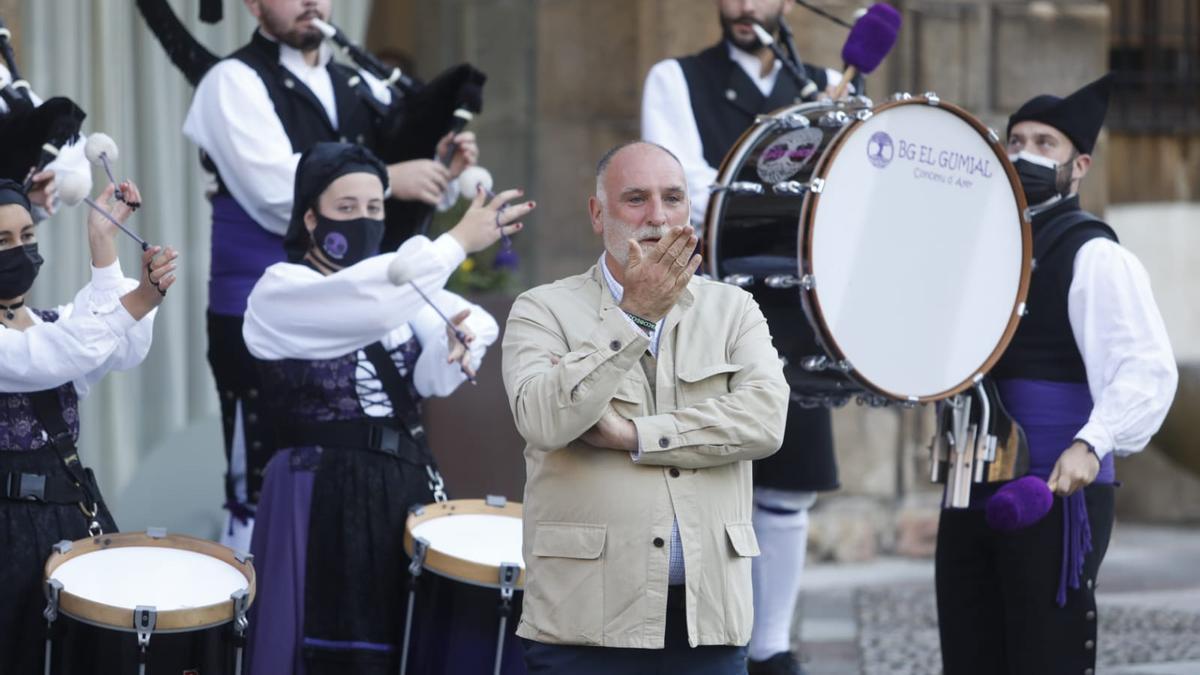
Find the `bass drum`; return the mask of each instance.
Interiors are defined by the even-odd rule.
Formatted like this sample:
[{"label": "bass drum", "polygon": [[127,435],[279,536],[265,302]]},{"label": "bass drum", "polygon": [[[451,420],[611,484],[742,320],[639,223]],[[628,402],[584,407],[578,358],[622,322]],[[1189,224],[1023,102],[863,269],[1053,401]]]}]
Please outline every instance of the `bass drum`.
[{"label": "bass drum", "polygon": [[965,111],[930,94],[919,97],[904,95],[877,107],[863,97],[791,106],[761,119],[740,138],[722,163],[707,212],[705,238],[709,275],[752,291],[767,317],[796,401],[804,405],[840,406],[854,396],[869,404],[934,402],[966,390],[994,365],[1012,337],[1023,310],[1029,281],[1031,238],[1019,181],[998,136]]}]

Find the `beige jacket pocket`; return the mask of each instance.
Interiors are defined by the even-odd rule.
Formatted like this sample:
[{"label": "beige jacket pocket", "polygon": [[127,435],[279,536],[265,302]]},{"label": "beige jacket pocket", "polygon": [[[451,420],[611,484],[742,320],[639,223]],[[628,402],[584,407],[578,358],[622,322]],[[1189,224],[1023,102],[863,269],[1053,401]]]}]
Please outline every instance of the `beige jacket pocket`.
[{"label": "beige jacket pocket", "polygon": [[604,567],[603,554],[606,542],[606,525],[559,522],[537,522],[531,551],[534,557],[526,590],[540,609],[536,628],[552,637],[563,641],[599,644],[602,637],[604,618]]},{"label": "beige jacket pocket", "polygon": [[743,369],[744,365],[717,362],[708,364],[692,366],[680,369],[677,375],[681,381],[679,386],[684,398],[683,405],[689,406],[710,398],[719,397],[732,391],[730,380],[732,375]]},{"label": "beige jacket pocket", "polygon": [[727,523],[725,529],[730,546],[729,551],[730,557],[725,571],[726,594],[725,613],[727,633],[735,635],[748,635],[753,624],[753,596],[751,576],[752,558],[760,555],[760,549],[751,523]]}]

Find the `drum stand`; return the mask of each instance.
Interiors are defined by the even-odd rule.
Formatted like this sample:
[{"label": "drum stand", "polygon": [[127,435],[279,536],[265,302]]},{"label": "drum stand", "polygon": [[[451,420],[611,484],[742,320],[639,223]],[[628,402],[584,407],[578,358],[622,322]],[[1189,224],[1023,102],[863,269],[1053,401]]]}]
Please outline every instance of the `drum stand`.
[{"label": "drum stand", "polygon": [[413,541],[413,553],[409,567],[410,576],[409,591],[406,613],[405,627],[402,648],[400,670],[400,675],[406,675],[408,658],[410,651],[410,646],[412,626],[418,581],[423,569],[424,560],[429,549],[429,543],[425,538],[415,537]]},{"label": "drum stand", "polygon": [[[950,416],[950,425],[946,432],[935,437],[931,447],[931,481],[936,482],[946,481],[947,485],[944,495],[943,507],[961,509],[970,506],[972,483],[986,483],[988,464],[995,461],[997,439],[993,432],[989,400],[980,380],[975,383],[972,392],[955,395],[945,402],[941,414]],[[977,400],[979,404],[979,410],[973,421],[973,404]]]},{"label": "drum stand", "polygon": [[500,623],[499,624],[497,645],[493,675],[501,675],[502,660],[506,637],[507,623],[511,615],[512,605],[516,583],[520,576],[521,567],[518,563],[501,563],[499,572],[501,601],[499,608]]}]

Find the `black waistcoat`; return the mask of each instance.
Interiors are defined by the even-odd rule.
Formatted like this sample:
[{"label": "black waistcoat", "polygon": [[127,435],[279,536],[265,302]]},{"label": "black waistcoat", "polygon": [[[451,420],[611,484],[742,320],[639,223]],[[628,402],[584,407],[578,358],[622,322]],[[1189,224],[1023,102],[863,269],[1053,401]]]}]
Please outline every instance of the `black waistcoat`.
[{"label": "black waistcoat", "polygon": [[1080,209],[1077,196],[1072,196],[1044,212],[1038,214],[1032,219],[1034,267],[1026,303],[1027,313],[1022,319],[1012,341],[991,373],[998,378],[1020,378],[1082,383],[1087,382],[1085,366],[1069,321],[1068,298],[1076,254],[1084,244],[1096,238],[1118,239],[1112,229],[1095,216]]},{"label": "black waistcoat", "polygon": [[[702,143],[705,160],[711,167],[719,167],[725,155],[744,131],[753,125],[757,116],[800,101],[799,91],[793,78],[783,68],[778,74],[770,96],[764,96],[743,69],[729,57],[727,42],[723,41],[697,54],[678,59],[687,82],[693,113]],[[828,85],[825,69],[804,64],[806,74],[822,91]]]},{"label": "black waistcoat", "polygon": [[[249,43],[226,58],[240,60],[254,70],[264,84],[280,121],[291,143],[294,152],[303,152],[319,142],[348,142],[361,144],[373,149],[377,140],[376,127],[379,116],[386,113],[388,108],[376,100],[353,68],[331,61],[326,66],[330,76],[337,110],[338,124],[335,128],[321,102],[309,88],[282,65],[279,58],[280,45],[256,30]],[[220,187],[221,194],[229,194],[222,181]]]}]

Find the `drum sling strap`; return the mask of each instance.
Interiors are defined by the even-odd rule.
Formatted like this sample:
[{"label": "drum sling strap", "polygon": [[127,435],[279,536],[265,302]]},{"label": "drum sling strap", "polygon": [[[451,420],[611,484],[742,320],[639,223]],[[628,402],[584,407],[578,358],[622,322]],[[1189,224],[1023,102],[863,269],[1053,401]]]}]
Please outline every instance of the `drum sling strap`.
[{"label": "drum sling strap", "polygon": [[1,475],[3,496],[12,499],[27,499],[60,504],[76,503],[87,518],[89,531],[93,537],[104,532],[97,517],[100,501],[94,478],[81,464],[74,440],[64,417],[57,390],[52,389],[29,394],[34,414],[48,435],[47,446],[56,454],[70,479],[52,475],[13,472]]}]

